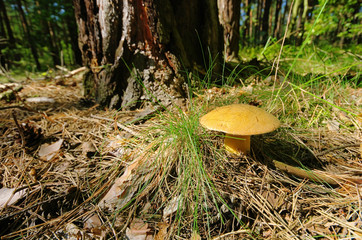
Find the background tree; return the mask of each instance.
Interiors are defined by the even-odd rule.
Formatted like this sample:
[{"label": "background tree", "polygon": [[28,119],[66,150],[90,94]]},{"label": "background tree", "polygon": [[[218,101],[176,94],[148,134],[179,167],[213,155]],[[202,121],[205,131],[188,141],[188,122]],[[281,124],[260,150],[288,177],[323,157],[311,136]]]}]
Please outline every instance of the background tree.
[{"label": "background tree", "polygon": [[91,70],[88,75],[85,82],[87,96],[94,96],[98,103],[114,108],[122,107],[126,108],[137,107],[142,103],[138,100],[152,99],[160,101],[165,104],[175,102],[179,104],[185,96],[185,80],[182,72],[186,69],[207,65],[221,53],[223,44],[221,27],[218,19],[217,0],[197,0],[193,1],[183,0],[177,2],[168,0],[152,1],[138,1],[117,0],[107,1],[85,0],[75,0],[74,3],[79,32],[80,47],[85,65],[89,66]]},{"label": "background tree", "polygon": [[45,69],[62,63],[67,65],[82,64],[81,55],[78,44],[77,31],[72,0],[0,0],[0,14],[4,27],[8,45],[2,45],[1,54],[2,60],[5,55],[8,56],[7,66],[21,67],[23,70],[32,71],[35,67]]},{"label": "background tree", "polygon": [[218,0],[219,18],[220,22],[223,27],[224,47],[224,54],[227,61],[232,60],[238,60],[239,51],[240,29],[240,0]]},{"label": "background tree", "polygon": [[38,51],[35,43],[31,34],[31,31],[29,27],[28,21],[26,18],[25,11],[24,13],[22,2],[21,4],[21,0],[16,0],[17,7],[19,12],[20,19],[23,27],[24,33],[26,38],[35,62],[36,66],[36,67],[39,71],[41,69],[39,61]]}]

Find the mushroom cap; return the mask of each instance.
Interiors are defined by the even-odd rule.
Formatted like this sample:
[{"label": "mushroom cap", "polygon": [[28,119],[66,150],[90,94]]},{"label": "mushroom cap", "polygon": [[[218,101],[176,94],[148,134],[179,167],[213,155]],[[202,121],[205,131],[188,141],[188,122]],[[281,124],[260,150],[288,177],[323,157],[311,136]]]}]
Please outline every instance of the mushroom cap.
[{"label": "mushroom cap", "polygon": [[228,134],[237,135],[254,135],[261,134],[273,131],[279,127],[280,123],[278,119],[269,113],[260,108],[251,105],[243,104],[233,104],[217,108],[200,118],[201,125],[208,129],[218,131],[224,132]]}]

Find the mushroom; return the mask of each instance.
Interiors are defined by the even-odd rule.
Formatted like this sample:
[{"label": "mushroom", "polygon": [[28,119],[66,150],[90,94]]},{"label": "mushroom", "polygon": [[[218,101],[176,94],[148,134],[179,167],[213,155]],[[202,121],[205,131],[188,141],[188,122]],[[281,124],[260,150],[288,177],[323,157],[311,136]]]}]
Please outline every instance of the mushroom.
[{"label": "mushroom", "polygon": [[207,129],[224,132],[226,133],[224,144],[227,151],[237,154],[246,153],[250,151],[250,136],[267,133],[273,131],[279,127],[280,123],[278,119],[269,113],[260,108],[245,104],[233,104],[217,108],[200,118],[200,124]]}]

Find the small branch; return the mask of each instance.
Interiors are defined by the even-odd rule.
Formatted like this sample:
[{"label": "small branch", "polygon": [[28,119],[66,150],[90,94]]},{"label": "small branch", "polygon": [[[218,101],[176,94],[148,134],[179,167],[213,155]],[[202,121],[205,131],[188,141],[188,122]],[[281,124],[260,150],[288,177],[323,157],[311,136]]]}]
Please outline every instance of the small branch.
[{"label": "small branch", "polygon": [[19,131],[20,137],[21,135],[22,143],[21,147],[24,147],[25,146],[25,142],[24,129],[20,125],[17,120],[14,109],[12,112],[12,114],[13,118],[16,125]]},{"label": "small branch", "polygon": [[86,70],[88,68],[84,67],[80,67],[82,68],[79,68],[69,72],[68,74],[54,77],[55,81],[56,80],[63,78],[68,78],[73,76],[74,75]]},{"label": "small branch", "polygon": [[[132,130],[124,125],[120,123],[116,122],[117,126],[118,127],[137,137],[138,135],[138,133]],[[105,120],[111,122],[115,122],[115,120],[113,119],[97,116],[95,115],[91,115],[91,117],[96,118],[94,119]]]},{"label": "small branch", "polygon": [[338,183],[336,180],[321,172],[317,173],[311,170],[307,170],[297,167],[292,166],[279,161],[273,160],[273,163],[275,167],[290,174],[298,177],[310,179],[310,180],[318,182],[323,182],[327,183],[331,185],[338,185]]},{"label": "small branch", "polygon": [[328,149],[319,153],[315,154],[316,157],[322,156],[323,155],[329,152],[330,152],[341,149],[349,147],[358,147],[361,145],[359,144],[345,144],[347,145],[343,145]]}]

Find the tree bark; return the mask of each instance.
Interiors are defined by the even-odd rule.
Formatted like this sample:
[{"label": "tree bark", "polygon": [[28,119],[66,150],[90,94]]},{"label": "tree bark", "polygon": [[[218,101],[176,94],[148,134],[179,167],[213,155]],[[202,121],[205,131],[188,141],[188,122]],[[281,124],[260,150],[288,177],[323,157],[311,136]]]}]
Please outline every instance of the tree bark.
[{"label": "tree bark", "polygon": [[[280,26],[286,26],[287,25],[288,13],[289,12],[288,9],[293,6],[291,5],[293,2],[293,1],[288,4],[288,1],[286,1],[284,7],[283,15],[280,22],[281,23]],[[284,34],[283,30],[285,30],[281,27],[280,27],[279,32],[279,36],[283,36]],[[289,27],[290,29],[290,24]]]},{"label": "tree bark", "polygon": [[300,9],[302,4],[302,0],[294,0],[294,2],[292,8],[292,13],[290,22],[290,26],[287,33],[287,37],[290,39],[292,39],[292,35],[294,31],[298,30],[297,27],[298,14],[299,10]]},{"label": "tree bark", "polygon": [[254,28],[255,29],[254,38],[254,44],[255,46],[259,44],[260,40],[261,32],[261,26],[262,20],[261,18],[262,14],[263,2],[266,0],[259,0],[257,1],[257,5],[256,22]]},{"label": "tree bark", "polygon": [[65,3],[65,7],[68,9],[73,9],[73,14],[66,14],[65,17],[65,22],[69,37],[71,46],[72,49],[75,62],[78,65],[82,65],[82,54],[79,48],[78,41],[78,36],[77,23],[74,14],[73,4],[72,0],[66,0]]},{"label": "tree bark", "polygon": [[249,23],[252,22],[252,13],[250,3],[251,5],[251,0],[245,0],[244,3],[244,12],[246,8],[246,12],[245,16],[246,16],[243,28],[244,29],[243,34],[243,40],[242,40],[245,45],[246,42],[249,46],[249,44],[251,38],[252,28],[252,24]]},{"label": "tree bark", "polygon": [[26,19],[25,14],[22,7],[21,0],[18,0],[16,1],[20,17],[24,31],[26,37],[32,53],[36,66],[36,67],[39,71],[41,68],[38,57],[38,54],[35,43],[33,41],[28,24]]},{"label": "tree bark", "polygon": [[223,27],[224,45],[224,56],[227,61],[238,61],[239,48],[240,30],[240,0],[218,0],[219,18],[220,23]]},{"label": "tree bark", "polygon": [[79,31],[79,43],[82,53],[83,63],[91,69],[85,80],[85,95],[94,97],[99,104],[113,108],[131,108],[138,107],[146,100],[160,102],[165,105],[172,103],[181,104],[186,94],[186,87],[185,80],[182,74],[185,68],[207,65],[208,56],[215,58],[221,54],[223,44],[221,27],[218,20],[218,13],[216,0],[196,0],[192,1],[184,0],[179,1],[161,0],[157,1],[149,0],[74,0],[74,5]]},{"label": "tree bark", "polygon": [[53,66],[60,65],[61,62],[60,59],[59,49],[56,44],[55,36],[52,24],[49,19],[50,19],[50,11],[47,2],[43,2],[35,1],[35,5],[36,5],[38,9],[37,12],[40,17],[42,26],[42,30],[45,32],[44,37],[46,38],[47,42],[53,62]]},{"label": "tree bark", "polygon": [[265,0],[265,2],[262,20],[261,40],[264,45],[266,43],[268,39],[268,35],[269,19],[269,14],[272,1],[270,0]]},{"label": "tree bark", "polygon": [[275,38],[279,39],[280,24],[281,20],[281,16],[280,12],[282,3],[282,0],[277,0],[276,4],[275,13],[273,34]]},{"label": "tree bark", "polygon": [[7,32],[7,37],[11,46],[15,46],[15,38],[14,38],[12,29],[10,23],[7,13],[5,5],[3,0],[0,0],[0,7],[2,14],[3,20],[5,24]]}]

